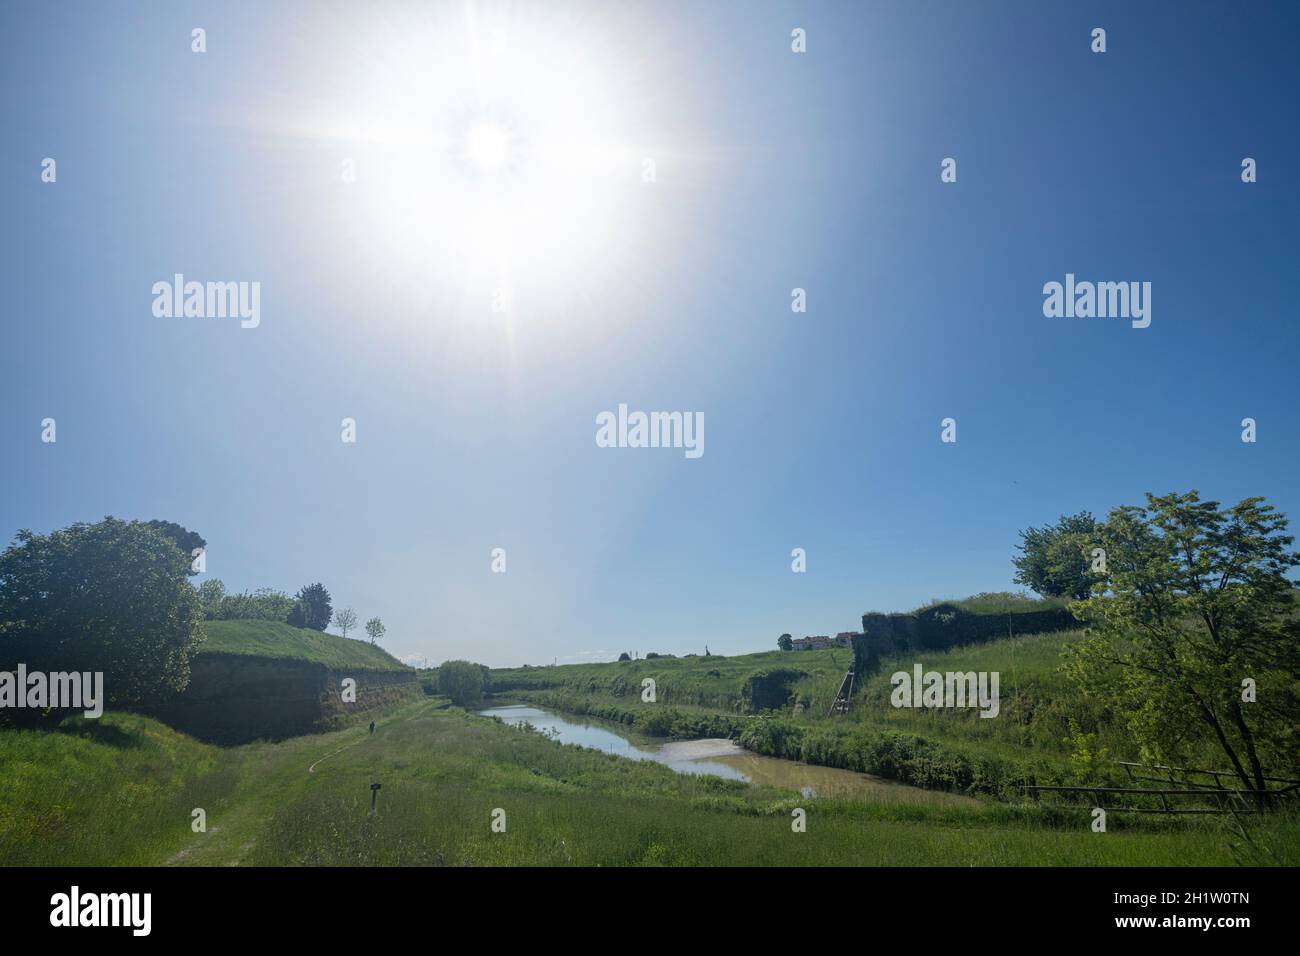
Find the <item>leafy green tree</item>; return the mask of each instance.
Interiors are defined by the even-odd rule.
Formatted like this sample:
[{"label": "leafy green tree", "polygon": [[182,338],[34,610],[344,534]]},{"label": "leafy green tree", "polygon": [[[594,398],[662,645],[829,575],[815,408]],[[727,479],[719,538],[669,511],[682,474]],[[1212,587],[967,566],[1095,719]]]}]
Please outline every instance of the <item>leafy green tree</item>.
[{"label": "leafy green tree", "polygon": [[346,638],[349,631],[356,627],[358,620],[355,610],[351,608],[343,608],[334,617],[334,623],[339,629],[343,637]]},{"label": "leafy green tree", "polygon": [[778,637],[778,648],[783,651],[789,651],[793,649],[793,641],[792,636],[788,633],[784,633]]},{"label": "leafy green tree", "polygon": [[226,591],[224,583],[220,579],[212,578],[203,582],[198,589],[199,601],[204,618],[209,619],[217,619],[220,615],[222,604],[226,597]]},{"label": "leafy green tree", "polygon": [[484,667],[465,660],[451,660],[443,663],[439,669],[439,692],[458,706],[467,708],[479,706],[482,702],[485,685]]},{"label": "leafy green tree", "polygon": [[201,638],[199,594],[188,582],[190,559],[170,537],[148,524],[108,517],[98,523],[78,523],[43,536],[22,529],[0,557],[0,662],[6,670],[23,661],[31,671],[103,671],[105,700],[109,706],[129,707],[152,704],[187,687],[190,655]]},{"label": "leafy green tree", "polygon": [[[187,563],[192,564],[195,551],[206,547],[206,541],[198,534],[187,529],[176,523],[159,519],[143,523],[173,541],[179,550],[187,556]],[[189,572],[191,575],[199,572],[192,568]]]},{"label": "leafy green tree", "polygon": [[296,597],[296,603],[289,615],[287,623],[293,626],[324,631],[330,622],[332,615],[332,607],[330,594],[321,583],[314,583],[300,589]]},{"label": "leafy green tree", "polygon": [[1300,759],[1296,730],[1300,725],[1300,631],[1289,570],[1300,563],[1285,532],[1288,520],[1260,497],[1250,497],[1227,509],[1192,492],[1147,497],[1146,507],[1126,506],[1115,509],[1098,529],[1108,571],[1096,597],[1071,605],[1074,612],[1092,625],[1088,639],[1069,649],[1067,672],[1089,694],[1123,717],[1145,756],[1166,763],[1184,763],[1208,747],[1225,759],[1247,790],[1266,791],[1269,775],[1294,775]]},{"label": "leafy green tree", "polygon": [[621,652],[618,658],[618,662],[631,661],[631,656],[626,652]]},{"label": "leafy green tree", "polygon": [[1020,531],[1021,544],[1017,546],[1021,553],[1012,562],[1016,569],[1015,581],[1044,596],[1087,599],[1095,576],[1091,572],[1090,548],[1096,541],[1096,522],[1089,511],[1070,516],[1062,516],[1056,525]]},{"label": "leafy green tree", "polygon": [[381,640],[386,632],[386,627],[378,616],[368,619],[365,625],[365,630],[370,639],[372,644],[376,644],[380,640]]}]

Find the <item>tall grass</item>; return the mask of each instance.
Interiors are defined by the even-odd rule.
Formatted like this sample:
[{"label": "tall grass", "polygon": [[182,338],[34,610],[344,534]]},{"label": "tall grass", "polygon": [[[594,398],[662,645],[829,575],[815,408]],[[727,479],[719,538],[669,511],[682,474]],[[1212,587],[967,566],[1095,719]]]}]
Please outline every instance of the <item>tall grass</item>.
[{"label": "tall grass", "polygon": [[[1034,807],[922,805],[883,800],[830,800],[709,777],[686,777],[652,761],[637,762],[548,740],[539,733],[468,714],[435,699],[407,705],[382,717],[373,737],[365,728],[222,750],[197,743],[147,718],[110,714],[95,722],[73,721],[66,730],[0,731],[0,864],[78,865],[155,863],[303,865],[428,864],[463,865],[1060,865],[1232,865],[1243,839],[1218,820],[1113,820],[1107,835],[1093,834],[1088,814]],[[1300,824],[1290,817],[1249,821],[1251,845],[1267,849],[1267,859],[1290,864],[1300,860]],[[807,833],[792,832],[790,814],[797,806],[808,813]],[[193,807],[208,810],[206,834],[190,831]],[[492,832],[492,812],[505,810],[506,832]],[[370,815],[370,784],[381,783],[377,813]]]},{"label": "tall grass", "polygon": [[92,866],[153,863],[188,836],[194,807],[208,807],[234,791],[236,765],[218,748],[203,744],[150,719],[130,714],[107,713],[98,720],[71,718],[56,729],[0,730],[0,865],[46,865],[64,863]]}]

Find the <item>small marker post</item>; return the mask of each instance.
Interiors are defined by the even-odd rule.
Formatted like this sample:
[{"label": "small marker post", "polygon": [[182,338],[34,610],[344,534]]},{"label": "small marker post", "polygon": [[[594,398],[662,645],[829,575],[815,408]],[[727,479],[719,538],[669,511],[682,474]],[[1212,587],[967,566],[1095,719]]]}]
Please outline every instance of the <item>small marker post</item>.
[{"label": "small marker post", "polygon": [[377,793],[381,788],[381,784],[377,783],[371,783],[370,788],[372,793],[371,814],[375,814],[376,812]]}]

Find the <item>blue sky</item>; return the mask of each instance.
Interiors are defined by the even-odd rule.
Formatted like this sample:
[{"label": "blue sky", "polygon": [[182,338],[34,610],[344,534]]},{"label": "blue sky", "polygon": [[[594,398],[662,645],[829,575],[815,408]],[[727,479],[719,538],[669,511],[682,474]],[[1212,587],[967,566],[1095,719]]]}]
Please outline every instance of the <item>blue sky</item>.
[{"label": "blue sky", "polygon": [[[385,618],[392,652],[510,665],[653,651],[735,653],[771,647],[780,633],[821,634],[856,628],[861,612],[1010,587],[1017,529],[1178,489],[1230,501],[1258,493],[1297,517],[1295,420],[1298,83],[1293,4],[877,3],[481,5],[475,14],[529,49],[528,67],[484,97],[462,65],[466,15],[459,4],[141,4],[116,14],[97,4],[6,5],[0,15],[6,318],[0,338],[1,534],[111,515],[176,520],[209,540],[208,568],[232,590],[325,582],[338,606]],[[509,125],[523,144],[577,128],[622,147],[573,230],[521,218],[530,234],[510,250],[508,312],[489,307],[502,268],[490,251],[465,268],[466,198],[479,175],[416,162],[411,139],[376,136],[380,116],[452,136],[469,109]],[[1043,317],[1043,284],[1070,273],[1087,280],[1152,282],[1152,323]],[[180,272],[195,280],[261,282],[261,323],[153,316],[151,286]],[[703,412],[707,451],[597,448],[595,416],[618,407]],[[536,91],[568,70],[576,93],[558,105]],[[1242,157],[1258,160],[1258,183],[1240,182]],[[940,443],[940,421],[958,420],[957,444]],[[358,442],[340,442],[341,418],[357,419]],[[1244,416],[1258,420],[1258,443],[1239,440]],[[358,182],[340,182],[342,158],[357,159]],[[792,288],[807,289],[808,312],[790,312]],[[58,443],[39,441],[44,417],[57,419]],[[790,52],[792,28],[807,30],[807,54]],[[57,159],[57,183],[40,182],[42,158]],[[191,28],[207,30],[207,53],[191,53]],[[957,183],[939,182],[944,157],[957,159]],[[807,549],[808,573],[790,572],[794,547]],[[1107,53],[1089,51],[1095,26],[1107,29]],[[507,573],[490,572],[494,547],[507,549]],[[655,158],[656,181],[641,182],[643,156]]]}]

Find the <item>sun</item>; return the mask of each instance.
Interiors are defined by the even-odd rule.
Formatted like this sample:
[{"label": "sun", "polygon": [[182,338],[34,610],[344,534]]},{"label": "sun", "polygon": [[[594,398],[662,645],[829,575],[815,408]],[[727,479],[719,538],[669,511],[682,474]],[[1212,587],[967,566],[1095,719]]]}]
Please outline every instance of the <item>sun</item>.
[{"label": "sun", "polygon": [[469,129],[466,138],[465,158],[476,167],[486,173],[497,173],[508,166],[511,156],[511,138],[508,130],[493,121],[479,121]]},{"label": "sun", "polygon": [[412,8],[401,21],[367,22],[345,67],[331,66],[344,93],[291,120],[298,132],[354,159],[355,176],[340,207],[346,236],[334,238],[350,251],[352,265],[367,264],[391,287],[417,282],[443,295],[454,286],[475,303],[508,299],[524,305],[547,299],[555,311],[573,312],[574,299],[592,293],[604,276],[626,275],[645,222],[644,158],[667,145],[658,142],[643,119],[649,83],[638,81],[626,31],[601,32],[601,22],[543,5],[462,5],[431,11]]}]

